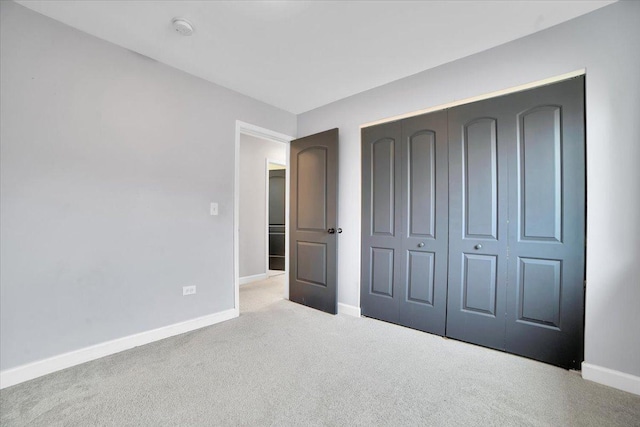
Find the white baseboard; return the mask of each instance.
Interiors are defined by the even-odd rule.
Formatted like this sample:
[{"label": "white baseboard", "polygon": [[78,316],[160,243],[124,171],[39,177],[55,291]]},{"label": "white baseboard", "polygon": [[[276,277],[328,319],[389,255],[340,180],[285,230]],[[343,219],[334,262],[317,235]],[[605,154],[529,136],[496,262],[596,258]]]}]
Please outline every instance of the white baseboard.
[{"label": "white baseboard", "polygon": [[51,373],[87,362],[136,347],[208,326],[238,317],[239,311],[235,308],[232,309],[163,327],[105,342],[13,368],[0,372],[0,389],[8,387]]},{"label": "white baseboard", "polygon": [[361,311],[359,307],[354,306],[342,303],[338,303],[338,313],[356,317],[361,317]]},{"label": "white baseboard", "polygon": [[640,377],[603,367],[583,362],[582,365],[582,375],[583,379],[606,385],[615,388],[638,395],[640,395]]},{"label": "white baseboard", "polygon": [[271,277],[283,275],[287,272],[283,270],[269,270],[268,275],[269,279]]},{"label": "white baseboard", "polygon": [[239,284],[240,286],[245,284],[252,283],[253,282],[267,279],[268,277],[267,273],[262,273],[254,275],[242,277],[239,278]]}]

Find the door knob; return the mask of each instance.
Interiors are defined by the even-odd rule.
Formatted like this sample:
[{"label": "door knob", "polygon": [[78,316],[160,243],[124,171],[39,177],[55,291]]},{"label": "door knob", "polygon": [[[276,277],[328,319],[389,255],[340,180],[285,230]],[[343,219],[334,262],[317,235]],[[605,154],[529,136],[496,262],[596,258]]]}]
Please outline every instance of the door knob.
[{"label": "door knob", "polygon": [[422,242],[421,242],[416,245],[420,248],[424,247],[426,245]]},{"label": "door knob", "polygon": [[476,244],[474,248],[477,250],[481,249],[482,247],[482,245],[480,244]]},{"label": "door knob", "polygon": [[330,228],[327,230],[329,234],[335,234],[336,231],[335,228]]},{"label": "door knob", "polygon": [[341,228],[337,228],[337,233],[340,234],[342,233],[342,229]]}]

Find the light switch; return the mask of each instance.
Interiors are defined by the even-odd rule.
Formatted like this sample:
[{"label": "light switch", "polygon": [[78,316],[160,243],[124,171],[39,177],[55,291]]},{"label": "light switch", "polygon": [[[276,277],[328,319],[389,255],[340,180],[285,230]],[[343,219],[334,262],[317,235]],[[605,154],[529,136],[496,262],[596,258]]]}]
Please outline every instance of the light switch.
[{"label": "light switch", "polygon": [[218,215],[218,203],[216,203],[212,202],[210,205],[210,215],[214,216]]}]

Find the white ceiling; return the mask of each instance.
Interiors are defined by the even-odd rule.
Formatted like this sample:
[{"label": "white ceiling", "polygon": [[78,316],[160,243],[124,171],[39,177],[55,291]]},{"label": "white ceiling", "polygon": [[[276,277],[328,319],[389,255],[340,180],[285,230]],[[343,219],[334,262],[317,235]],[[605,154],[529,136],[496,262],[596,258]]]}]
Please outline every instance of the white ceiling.
[{"label": "white ceiling", "polygon": [[[412,74],[467,56],[544,29],[609,4],[614,1],[582,0],[556,1],[389,1],[154,1],[149,0],[117,1],[113,0],[73,1],[44,0],[40,1],[17,1],[22,5],[88,33],[210,81],[297,114]],[[192,37],[183,37],[172,30],[171,19],[183,16],[196,26]]]}]

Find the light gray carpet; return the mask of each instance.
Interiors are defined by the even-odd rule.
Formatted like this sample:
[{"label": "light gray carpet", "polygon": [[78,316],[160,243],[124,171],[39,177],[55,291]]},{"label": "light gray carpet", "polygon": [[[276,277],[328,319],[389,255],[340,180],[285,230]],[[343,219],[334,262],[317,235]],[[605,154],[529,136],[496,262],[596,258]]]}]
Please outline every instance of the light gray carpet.
[{"label": "light gray carpet", "polygon": [[640,397],[582,380],[578,374],[526,359],[369,319],[328,315],[282,299],[282,276],[241,287],[241,316],[237,319],[121,353],[2,390],[0,394],[1,426],[90,426],[94,425],[127,426],[299,425],[401,425],[610,426],[640,426]]}]

